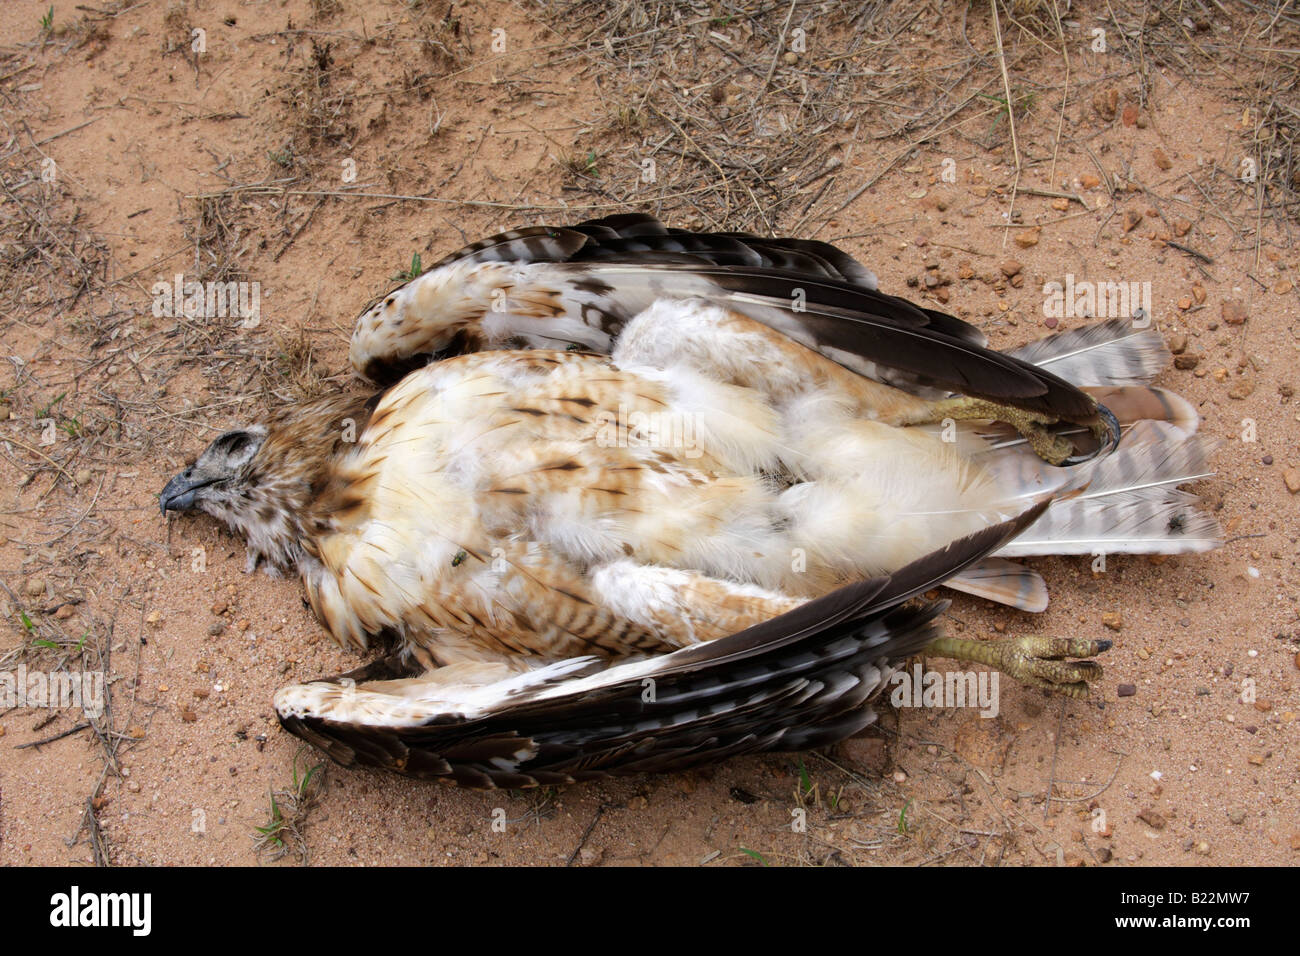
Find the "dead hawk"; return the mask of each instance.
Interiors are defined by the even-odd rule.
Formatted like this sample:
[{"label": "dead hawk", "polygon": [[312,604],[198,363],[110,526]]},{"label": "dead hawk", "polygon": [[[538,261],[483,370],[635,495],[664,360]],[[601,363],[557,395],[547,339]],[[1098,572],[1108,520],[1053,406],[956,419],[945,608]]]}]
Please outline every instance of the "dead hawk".
[{"label": "dead hawk", "polygon": [[919,650],[993,665],[1030,684],[1081,696],[1101,669],[1090,661],[1108,642],[1033,638],[984,643],[940,637],[935,620],[946,604],[914,600],[940,583],[1034,611],[1047,606],[1044,581],[1009,555],[1205,551],[1222,541],[1216,523],[1176,486],[1209,474],[1195,409],[1149,382],[1169,359],[1161,338],[1140,321],[1118,320],[1049,337],[1010,354],[991,350],[973,326],[877,291],[874,277],[846,254],[822,242],[669,231],[649,216],[629,215],[577,225],[518,230],[467,247],[380,301],[359,319],[351,351],[355,368],[387,387],[375,394],[343,394],[282,409],[262,424],[223,434],[160,493],[163,511],[206,510],[246,537],[250,556],[299,571],[316,614],[337,640],[363,650],[380,634],[396,638],[397,653],[350,675],[281,689],[274,702],[284,725],[346,764],[358,762],[473,786],[523,786],[690,765],[738,753],[809,748],[847,736],[873,721],[869,702],[899,663]]}]

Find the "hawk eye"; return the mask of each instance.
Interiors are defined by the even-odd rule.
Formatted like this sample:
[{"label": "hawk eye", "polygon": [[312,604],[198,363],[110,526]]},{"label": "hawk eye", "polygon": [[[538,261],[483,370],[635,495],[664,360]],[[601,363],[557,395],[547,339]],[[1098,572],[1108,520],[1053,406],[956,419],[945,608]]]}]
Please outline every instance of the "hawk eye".
[{"label": "hawk eye", "polygon": [[235,455],[245,450],[249,444],[249,436],[243,432],[233,432],[222,436],[218,440],[220,448],[228,454]]}]

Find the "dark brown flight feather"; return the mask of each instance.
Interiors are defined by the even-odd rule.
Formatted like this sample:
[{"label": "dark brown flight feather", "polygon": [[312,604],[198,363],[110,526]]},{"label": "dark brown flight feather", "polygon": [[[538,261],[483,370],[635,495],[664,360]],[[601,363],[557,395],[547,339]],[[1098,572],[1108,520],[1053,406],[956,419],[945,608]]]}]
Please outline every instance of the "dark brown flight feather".
[{"label": "dark brown flight feather", "polygon": [[[889,670],[939,636],[935,620],[947,602],[905,603],[921,591],[939,583],[1001,546],[1038,518],[1047,503],[1040,503],[1016,518],[956,541],[889,576],[856,583],[733,635],[666,655],[651,673],[655,692],[646,700],[644,674],[586,692],[548,695],[549,686],[530,688],[502,702],[490,715],[466,720],[451,713],[416,727],[350,725],[313,716],[280,716],[286,729],[325,751],[340,764],[374,766],[425,779],[440,779],[475,788],[523,787],[571,782],[621,774],[678,770],[741,754],[805,749],[825,745],[861,730],[875,719],[868,700],[881,688]],[[388,676],[397,670],[383,662],[365,676]]]}]

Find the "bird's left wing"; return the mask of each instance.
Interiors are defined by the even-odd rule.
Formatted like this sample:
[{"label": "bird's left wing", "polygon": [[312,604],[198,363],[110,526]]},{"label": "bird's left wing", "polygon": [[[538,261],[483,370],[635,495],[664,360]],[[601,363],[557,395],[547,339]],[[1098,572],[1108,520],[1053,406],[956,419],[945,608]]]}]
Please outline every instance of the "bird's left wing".
[{"label": "bird's left wing", "polygon": [[1032,363],[988,349],[981,332],[961,320],[877,291],[873,275],[851,257],[827,243],[780,238],[766,239],[733,233],[700,234],[668,229],[652,217],[633,214],[566,227],[537,227],[501,234],[458,251],[369,308],[358,320],[351,347],[352,364],[361,374],[378,382],[392,381],[433,357],[492,348],[577,346],[607,355],[624,324],[660,298],[695,298],[739,312],[860,375],[931,399],[957,393],[1089,425],[1099,422],[1096,402],[1080,390]]}]

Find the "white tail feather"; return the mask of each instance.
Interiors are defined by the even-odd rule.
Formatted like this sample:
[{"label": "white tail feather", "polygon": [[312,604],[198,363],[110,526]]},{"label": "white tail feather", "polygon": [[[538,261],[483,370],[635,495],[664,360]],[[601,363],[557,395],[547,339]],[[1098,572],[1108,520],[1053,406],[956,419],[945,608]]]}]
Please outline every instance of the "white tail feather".
[{"label": "white tail feather", "polygon": [[1147,384],[1169,364],[1171,356],[1160,334],[1153,328],[1136,328],[1134,319],[1116,319],[1048,336],[1008,353],[1018,358],[1041,367],[1074,384],[1083,387],[1105,387]]},{"label": "white tail feather", "polygon": [[1202,436],[1189,436],[1171,423],[1143,422],[1135,426],[1113,454],[1082,469],[1075,486],[1083,489],[1075,496],[1054,502],[1042,518],[997,554],[1003,557],[1039,554],[1146,553],[1180,553],[1210,550],[1222,545],[1222,533],[1214,516],[1195,510],[1196,496],[1176,490],[1179,485],[1212,475],[1207,461],[1215,442]]},{"label": "white tail feather", "polygon": [[[1189,507],[1186,501],[1154,503],[1148,501],[1119,503],[1109,502],[1103,507],[1091,506],[1087,503],[1068,501],[1053,506],[1041,521],[997,554],[1004,556],[1021,556],[1051,554],[1171,554],[1207,551],[1222,546],[1222,533],[1214,517]],[[1039,525],[1050,516],[1050,520],[1040,530]]]}]

